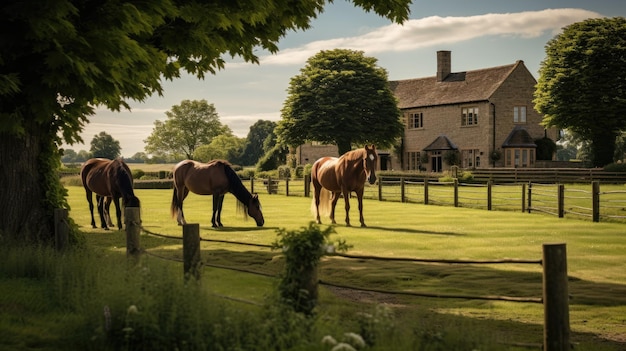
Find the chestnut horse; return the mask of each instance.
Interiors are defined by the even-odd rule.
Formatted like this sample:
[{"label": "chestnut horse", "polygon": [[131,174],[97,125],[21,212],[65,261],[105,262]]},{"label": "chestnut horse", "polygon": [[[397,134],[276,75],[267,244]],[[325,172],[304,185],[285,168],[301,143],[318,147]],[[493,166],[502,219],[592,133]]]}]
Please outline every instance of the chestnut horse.
[{"label": "chestnut horse", "polygon": [[[378,155],[374,145],[366,146],[362,149],[350,151],[338,158],[334,157],[324,157],[317,160],[313,165],[311,171],[311,180],[313,184],[315,194],[312,204],[312,210],[319,225],[320,223],[320,209],[324,215],[330,214],[331,223],[336,225],[335,216],[335,207],[342,194],[345,202],[346,219],[346,225],[350,227],[349,212],[350,207],[349,200],[351,192],[355,192],[357,196],[361,227],[366,227],[363,216],[363,206],[362,202],[365,183],[366,179],[370,184],[374,184],[376,180],[375,171],[377,167]],[[332,194],[332,198],[328,195]]]},{"label": "chestnut horse", "polygon": [[118,199],[122,198],[123,207],[140,207],[140,200],[134,195],[132,173],[126,164],[120,159],[111,160],[102,158],[93,158],[86,161],[81,168],[81,175],[82,183],[85,189],[91,215],[91,224],[93,228],[97,228],[94,217],[93,210],[92,193],[96,193],[96,199],[98,211],[101,219],[101,227],[107,230],[113,226],[109,213],[110,203],[114,202],[116,210],[118,229],[122,229],[120,204]]},{"label": "chestnut horse", "polygon": [[264,220],[258,195],[250,193],[227,161],[215,160],[208,163],[202,163],[191,160],[185,160],[180,162],[175,166],[173,171],[174,187],[171,208],[172,217],[177,216],[178,225],[186,224],[183,211],[183,202],[190,191],[199,195],[213,195],[213,213],[211,222],[213,227],[222,227],[221,214],[224,196],[228,192],[232,193],[238,200],[238,205],[247,209],[246,213],[255,219],[257,226],[263,226]]}]

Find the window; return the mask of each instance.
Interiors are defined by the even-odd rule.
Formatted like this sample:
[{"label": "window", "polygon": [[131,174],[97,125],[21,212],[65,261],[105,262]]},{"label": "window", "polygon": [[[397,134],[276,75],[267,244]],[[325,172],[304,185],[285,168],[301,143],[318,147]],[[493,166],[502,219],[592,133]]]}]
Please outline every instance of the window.
[{"label": "window", "polygon": [[420,170],[421,166],[421,153],[419,152],[407,152],[407,170]]},{"label": "window", "polygon": [[468,108],[462,108],[462,126],[466,126],[477,125],[478,123],[478,108],[476,107],[472,107]]},{"label": "window", "polygon": [[421,113],[410,113],[409,116],[409,129],[414,129],[423,128],[423,113],[419,112]]},{"label": "window", "polygon": [[525,168],[526,167],[534,167],[535,163],[535,154],[536,150],[533,148],[507,148],[505,151],[505,166],[518,168],[519,167]]},{"label": "window", "polygon": [[480,153],[478,149],[464,149],[466,150],[461,150],[461,167],[464,168],[475,168],[480,167]]},{"label": "window", "polygon": [[513,116],[514,123],[526,123],[526,106],[514,106],[514,118]]}]

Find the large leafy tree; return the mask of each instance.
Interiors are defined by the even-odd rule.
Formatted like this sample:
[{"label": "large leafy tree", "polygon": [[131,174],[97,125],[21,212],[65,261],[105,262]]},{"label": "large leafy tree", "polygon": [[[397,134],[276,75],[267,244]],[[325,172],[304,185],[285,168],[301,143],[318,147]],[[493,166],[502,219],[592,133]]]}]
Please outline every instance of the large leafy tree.
[{"label": "large leafy tree", "polygon": [[397,106],[397,102],[388,84],[388,76],[386,70],[378,66],[376,58],[364,56],[363,52],[344,49],[335,49],[320,52],[308,59],[306,66],[300,70],[300,74],[292,78],[288,90],[288,96],[284,104],[276,132],[281,141],[291,146],[297,146],[309,140],[337,145],[340,154],[347,152],[356,144],[374,143],[381,147],[390,147],[403,132],[403,125],[400,120],[400,111]]},{"label": "large leafy tree", "polygon": [[265,154],[264,146],[265,140],[269,137],[273,135],[276,124],[275,122],[267,120],[259,120],[250,127],[249,132],[246,138],[246,143],[241,158],[241,165],[253,165],[257,163],[259,159]]},{"label": "large leafy tree", "polygon": [[103,131],[98,134],[94,136],[91,142],[91,146],[90,151],[94,158],[95,157],[113,159],[118,158],[121,154],[121,149],[119,141],[114,139],[113,137],[104,131]]},{"label": "large leafy tree", "polygon": [[546,58],[541,62],[540,74],[534,98],[535,108],[545,115],[543,122],[546,126],[569,129],[577,135],[590,143],[593,166],[600,167],[613,162],[613,158],[616,138],[626,127],[626,19],[622,17],[611,18],[591,19],[572,24],[564,28],[562,33],[550,40],[546,46]]},{"label": "large leafy tree", "polygon": [[163,122],[159,120],[154,121],[154,128],[152,134],[144,141],[146,144],[145,149],[147,153],[163,155],[183,155],[189,159],[193,158],[194,151],[201,145],[207,145],[211,143],[212,139],[219,135],[233,135],[229,127],[224,125],[220,122],[219,117],[213,104],[208,104],[206,100],[183,100],[180,105],[173,106],[171,110],[166,112],[167,119]]},{"label": "large leafy tree", "polygon": [[[238,56],[249,62],[259,62],[255,52],[260,48],[276,53],[278,40],[291,30],[308,28],[310,20],[323,10],[326,0],[213,1],[188,0],[170,1],[82,1],[76,0],[32,1],[3,1],[0,5],[0,127],[0,182],[3,189],[0,193],[0,239],[50,241],[53,236],[53,208],[66,206],[65,193],[56,173],[60,157],[59,145],[64,141],[70,144],[81,142],[80,133],[98,106],[114,110],[129,108],[128,100],[143,101],[152,94],[162,94],[162,79],[172,80],[187,72],[201,78],[224,67],[223,55]],[[358,0],[354,4],[400,23],[408,17],[408,0],[390,2],[382,0]]]},{"label": "large leafy tree", "polygon": [[245,138],[239,138],[231,134],[232,135],[221,135],[214,138],[213,139],[210,144],[202,145],[195,150],[192,158],[197,161],[206,162],[217,159],[227,160],[231,163],[238,163],[241,152],[245,143]]}]

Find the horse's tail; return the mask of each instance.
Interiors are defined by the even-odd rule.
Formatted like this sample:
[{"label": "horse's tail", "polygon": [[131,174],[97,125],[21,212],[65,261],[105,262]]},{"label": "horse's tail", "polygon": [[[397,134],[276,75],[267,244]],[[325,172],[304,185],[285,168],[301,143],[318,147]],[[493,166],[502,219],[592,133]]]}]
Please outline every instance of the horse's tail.
[{"label": "horse's tail", "polygon": [[[324,188],[320,189],[320,199],[319,197],[320,202],[318,208],[320,216],[329,216],[331,211],[331,195],[332,193]],[[313,197],[311,204],[311,212],[314,217],[316,217],[316,210],[315,197]]]},{"label": "horse's tail", "polygon": [[178,201],[178,195],[176,186],[174,186],[173,189],[173,195],[170,210],[171,216],[174,217],[176,216],[178,211],[180,207]]}]

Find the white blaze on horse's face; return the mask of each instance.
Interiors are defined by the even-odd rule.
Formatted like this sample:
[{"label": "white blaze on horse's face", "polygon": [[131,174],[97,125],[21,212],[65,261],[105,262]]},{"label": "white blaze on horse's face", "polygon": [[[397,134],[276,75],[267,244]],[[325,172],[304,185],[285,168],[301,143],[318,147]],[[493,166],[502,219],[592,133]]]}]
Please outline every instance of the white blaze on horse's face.
[{"label": "white blaze on horse's face", "polygon": [[374,145],[370,146],[372,147],[365,146],[365,148],[367,155],[364,161],[365,170],[367,178],[367,180],[370,184],[374,184],[376,181],[376,177],[375,172],[377,165],[378,156],[375,149]]}]

